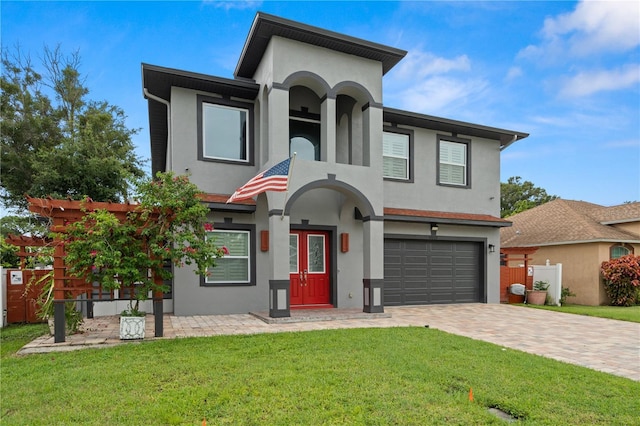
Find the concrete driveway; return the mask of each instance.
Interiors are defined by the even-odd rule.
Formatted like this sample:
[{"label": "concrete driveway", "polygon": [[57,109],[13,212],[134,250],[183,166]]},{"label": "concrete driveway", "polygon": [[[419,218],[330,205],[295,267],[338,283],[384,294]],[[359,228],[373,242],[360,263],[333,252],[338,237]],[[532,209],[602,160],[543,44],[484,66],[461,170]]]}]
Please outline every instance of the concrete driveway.
[{"label": "concrete driveway", "polygon": [[[387,307],[384,314],[366,314],[358,309],[329,309],[314,311],[292,311],[292,318],[271,319],[264,313],[230,315],[182,316],[164,315],[164,338],[171,338],[233,334],[248,334],[347,328],[393,327],[404,326],[425,326],[460,335],[535,354],[640,381],[640,324],[501,304],[460,304],[401,307]],[[118,317],[99,317],[84,322],[84,333],[67,337],[67,342],[55,344],[51,336],[44,336],[35,340],[20,350],[21,354],[80,349],[86,347],[104,347],[123,343],[119,339]],[[154,336],[153,317],[148,315],[146,335]],[[153,336],[144,340],[154,340]]]}]

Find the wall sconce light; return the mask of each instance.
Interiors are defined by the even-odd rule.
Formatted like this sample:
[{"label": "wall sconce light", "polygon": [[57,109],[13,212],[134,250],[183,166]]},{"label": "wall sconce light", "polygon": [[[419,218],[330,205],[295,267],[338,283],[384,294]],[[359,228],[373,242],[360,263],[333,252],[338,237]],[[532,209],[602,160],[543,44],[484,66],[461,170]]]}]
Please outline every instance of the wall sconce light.
[{"label": "wall sconce light", "polygon": [[262,230],[260,231],[261,243],[260,245],[261,251],[265,252],[269,250],[269,231],[267,230]]},{"label": "wall sconce light", "polygon": [[348,252],[349,250],[349,234],[347,233],[341,233],[340,237],[341,241],[341,252],[344,253]]},{"label": "wall sconce light", "polygon": [[437,224],[433,223],[431,225],[431,231],[435,233],[436,232],[437,232],[439,228]]},{"label": "wall sconce light", "polygon": [[488,247],[488,249],[490,253],[494,253],[495,251],[495,245],[493,244],[489,244]]}]

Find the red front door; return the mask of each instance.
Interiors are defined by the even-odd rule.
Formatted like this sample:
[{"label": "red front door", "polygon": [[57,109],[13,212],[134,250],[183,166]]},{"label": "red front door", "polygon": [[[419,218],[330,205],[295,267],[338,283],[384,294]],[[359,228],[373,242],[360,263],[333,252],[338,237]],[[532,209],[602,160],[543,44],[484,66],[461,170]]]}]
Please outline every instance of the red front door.
[{"label": "red front door", "polygon": [[328,305],[330,301],[329,264],[328,265],[329,254],[328,233],[321,231],[303,231],[291,230],[290,235],[290,304],[292,308],[313,305]]}]

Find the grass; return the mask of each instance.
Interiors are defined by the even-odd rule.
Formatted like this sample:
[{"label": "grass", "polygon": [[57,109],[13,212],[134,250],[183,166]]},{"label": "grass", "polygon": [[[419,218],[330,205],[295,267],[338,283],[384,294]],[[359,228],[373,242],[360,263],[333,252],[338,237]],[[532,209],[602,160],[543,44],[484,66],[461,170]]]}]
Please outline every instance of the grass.
[{"label": "grass", "polygon": [[[487,408],[496,407],[519,419],[522,424],[602,424],[610,425],[637,424],[640,412],[637,396],[640,392],[640,383],[432,329],[408,327],[402,328],[327,330],[310,332],[191,338],[127,344],[111,348],[22,356],[3,351],[0,375],[2,386],[0,424],[12,425],[86,424],[91,425],[200,425],[205,417],[208,425],[280,425],[303,424],[355,425],[504,424],[501,420],[489,413]],[[10,329],[2,330],[3,345],[19,346],[33,330],[18,332]],[[475,398],[473,402],[468,399],[471,387]]]},{"label": "grass", "polygon": [[22,346],[38,337],[50,332],[47,324],[32,324],[30,325],[11,325],[5,328],[0,329],[0,360],[4,360],[8,356],[17,352]]},{"label": "grass", "polygon": [[575,314],[599,317],[640,323],[640,305],[628,307],[608,306],[596,306],[574,305],[569,304],[558,307],[559,306],[541,305],[530,305],[526,304],[525,306],[542,309]]}]

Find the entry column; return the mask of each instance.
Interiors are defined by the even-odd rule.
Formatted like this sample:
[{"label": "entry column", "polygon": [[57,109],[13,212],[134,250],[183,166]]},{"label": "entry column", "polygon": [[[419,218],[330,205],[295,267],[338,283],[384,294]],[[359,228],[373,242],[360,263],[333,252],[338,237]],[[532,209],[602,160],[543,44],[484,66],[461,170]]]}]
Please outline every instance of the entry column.
[{"label": "entry column", "polygon": [[289,265],[289,241],[290,219],[288,215],[282,216],[281,210],[272,210],[269,214],[269,260],[271,267],[271,274],[269,282],[269,316],[274,318],[283,317],[290,317],[290,288]]},{"label": "entry column", "polygon": [[369,313],[379,313],[384,312],[383,290],[384,282],[384,227],[382,218],[366,218],[363,224],[363,258],[364,262],[363,281],[363,301],[364,307],[363,311]]}]

